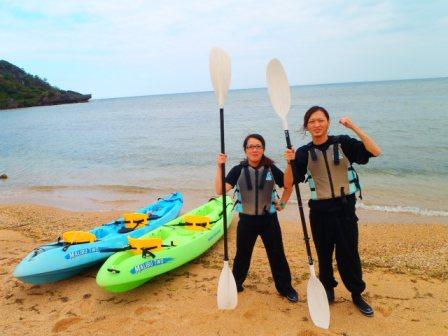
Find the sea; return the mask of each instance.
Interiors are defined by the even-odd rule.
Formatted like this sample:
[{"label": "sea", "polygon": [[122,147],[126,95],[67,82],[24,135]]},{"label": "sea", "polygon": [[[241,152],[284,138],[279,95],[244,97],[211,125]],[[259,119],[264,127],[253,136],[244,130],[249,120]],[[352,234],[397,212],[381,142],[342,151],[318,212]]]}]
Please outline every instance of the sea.
[{"label": "sea", "polygon": [[[0,180],[0,204],[29,203],[40,204],[81,211],[107,211],[144,203],[147,195],[163,195],[174,191],[205,198],[213,195],[217,156],[220,150],[219,108],[213,92],[188,93],[93,100],[87,103],[5,110],[0,111],[0,174],[5,173],[9,178]],[[292,105],[287,119],[292,141],[296,148],[312,140],[300,130],[305,110],[314,105],[324,106],[331,115],[330,135],[346,134],[356,138],[356,134],[338,123],[341,117],[348,116],[375,140],[382,150],[382,156],[370,159],[367,165],[355,166],[360,176],[364,198],[357,203],[360,208],[379,212],[404,213],[422,216],[448,217],[448,78],[298,86],[292,87]],[[286,165],[283,156],[285,142],[282,124],[271,106],[266,88],[230,90],[225,107],[225,145],[229,160],[227,170],[245,157],[241,142],[247,134],[258,133],[264,136],[267,144],[266,153],[283,170]],[[304,201],[309,198],[308,186],[302,186]]]}]

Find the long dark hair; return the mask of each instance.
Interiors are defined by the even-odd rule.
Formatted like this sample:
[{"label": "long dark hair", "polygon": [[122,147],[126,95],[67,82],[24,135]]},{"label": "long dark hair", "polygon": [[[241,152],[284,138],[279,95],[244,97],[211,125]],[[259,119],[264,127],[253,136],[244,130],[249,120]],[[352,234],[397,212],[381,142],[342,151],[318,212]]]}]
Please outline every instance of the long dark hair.
[{"label": "long dark hair", "polygon": [[[250,138],[253,138],[261,142],[264,151],[265,149],[265,141],[263,137],[259,134],[248,134],[244,140],[243,145],[243,149],[246,150],[247,144]],[[270,167],[273,163],[274,165],[274,161],[268,157],[263,154],[258,167],[265,166]],[[242,164],[248,164],[248,162],[247,158],[240,163]]]},{"label": "long dark hair", "polygon": [[324,108],[320,106],[312,106],[312,107],[308,109],[304,116],[303,124],[302,129],[303,132],[306,133],[307,125],[309,121],[309,120],[314,113],[320,111],[324,114],[327,120],[330,120],[328,111]]}]

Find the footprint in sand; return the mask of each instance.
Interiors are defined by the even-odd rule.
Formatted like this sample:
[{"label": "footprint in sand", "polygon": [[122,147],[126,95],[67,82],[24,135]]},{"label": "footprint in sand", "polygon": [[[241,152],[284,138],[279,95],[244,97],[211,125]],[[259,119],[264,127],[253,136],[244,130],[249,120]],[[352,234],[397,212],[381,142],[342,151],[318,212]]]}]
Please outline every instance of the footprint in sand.
[{"label": "footprint in sand", "polygon": [[386,305],[383,305],[375,307],[377,311],[381,313],[384,317],[387,317],[391,315],[393,309],[390,307]]},{"label": "footprint in sand", "polygon": [[256,290],[257,293],[268,295],[270,294],[270,291],[266,290]]},{"label": "footprint in sand", "polygon": [[69,328],[73,325],[78,323],[82,321],[82,319],[78,317],[69,317],[71,318],[67,318],[57,321],[59,322],[56,322],[52,329],[52,332],[56,333],[67,330]]},{"label": "footprint in sand", "polygon": [[248,319],[252,319],[255,315],[254,310],[247,310],[243,315],[244,318]]},{"label": "footprint in sand", "polygon": [[142,306],[138,308],[133,312],[138,316],[139,316],[143,314],[151,312],[152,308],[148,306]]},{"label": "footprint in sand", "polygon": [[95,310],[95,301],[93,300],[85,299],[80,302],[77,303],[78,307],[79,307],[81,312],[82,312],[82,315],[89,314],[93,311]]}]

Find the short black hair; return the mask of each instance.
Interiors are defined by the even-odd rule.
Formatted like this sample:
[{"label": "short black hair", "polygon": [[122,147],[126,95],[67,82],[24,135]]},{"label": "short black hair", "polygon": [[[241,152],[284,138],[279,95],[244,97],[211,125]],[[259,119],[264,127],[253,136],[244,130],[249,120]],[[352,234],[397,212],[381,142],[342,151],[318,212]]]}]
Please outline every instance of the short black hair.
[{"label": "short black hair", "polygon": [[314,113],[319,111],[323,112],[327,119],[328,120],[330,119],[328,111],[324,108],[320,106],[312,106],[312,107],[308,109],[304,116],[303,126],[303,130],[305,131],[307,127],[308,122],[311,117]]}]

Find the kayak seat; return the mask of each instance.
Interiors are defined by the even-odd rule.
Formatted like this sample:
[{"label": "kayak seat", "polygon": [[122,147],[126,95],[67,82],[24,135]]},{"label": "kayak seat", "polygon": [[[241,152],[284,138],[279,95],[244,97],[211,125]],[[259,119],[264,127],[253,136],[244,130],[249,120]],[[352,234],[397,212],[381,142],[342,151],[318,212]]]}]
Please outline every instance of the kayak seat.
[{"label": "kayak seat", "polygon": [[173,242],[169,245],[164,245],[162,239],[158,237],[146,238],[133,238],[129,236],[128,239],[129,244],[133,253],[139,255],[137,254],[141,254],[145,259],[148,255],[154,258],[155,256],[153,252],[159,251],[166,247],[170,247],[175,246]]},{"label": "kayak seat", "polygon": [[136,254],[141,254],[144,249],[150,249],[153,251],[157,251],[162,250],[163,240],[157,237],[153,238],[133,238],[129,236],[128,239],[129,244],[133,249],[132,251]]},{"label": "kayak seat", "polygon": [[90,232],[84,231],[67,231],[62,234],[62,239],[64,243],[64,244],[69,245],[86,243],[90,243],[95,242],[97,238],[96,235]]},{"label": "kayak seat", "polygon": [[187,215],[183,217],[185,223],[180,223],[176,225],[180,226],[184,226],[186,229],[196,231],[201,231],[210,229],[210,217],[208,216]]},{"label": "kayak seat", "polygon": [[124,219],[125,226],[124,226],[117,232],[120,233],[127,233],[137,229],[145,226],[148,225],[148,220],[151,216],[151,214],[133,213],[128,213],[123,215]]}]

